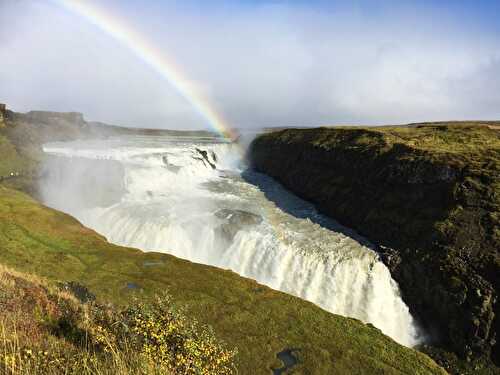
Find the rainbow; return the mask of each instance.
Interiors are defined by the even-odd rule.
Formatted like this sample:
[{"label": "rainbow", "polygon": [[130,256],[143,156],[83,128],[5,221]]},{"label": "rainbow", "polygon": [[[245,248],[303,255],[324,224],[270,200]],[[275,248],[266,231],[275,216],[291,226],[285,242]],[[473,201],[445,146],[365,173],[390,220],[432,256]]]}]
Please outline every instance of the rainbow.
[{"label": "rainbow", "polygon": [[56,2],[73,13],[85,18],[112,37],[117,41],[128,48],[138,57],[157,72],[180,93],[205,120],[214,131],[226,138],[232,139],[236,139],[236,134],[206,98],[191,85],[182,72],[171,59],[167,59],[163,52],[153,46],[143,37],[136,32],[122,20],[117,18],[92,4],[87,0],[56,0]]}]

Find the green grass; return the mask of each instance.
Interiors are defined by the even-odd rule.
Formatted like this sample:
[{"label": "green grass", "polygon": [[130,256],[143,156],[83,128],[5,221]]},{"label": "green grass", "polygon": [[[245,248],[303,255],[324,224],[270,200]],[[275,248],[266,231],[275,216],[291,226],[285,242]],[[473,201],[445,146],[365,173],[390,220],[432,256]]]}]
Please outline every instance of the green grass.
[{"label": "green grass", "polygon": [[12,173],[23,171],[28,167],[28,163],[26,159],[25,159],[19,155],[16,149],[6,137],[0,134],[0,155],[1,160],[0,165],[0,178],[3,177],[8,176]]},{"label": "green grass", "polygon": [[350,147],[373,146],[386,145],[388,149],[395,144],[401,144],[412,148],[430,152],[434,154],[441,153],[484,155],[485,152],[494,154],[500,152],[500,132],[496,129],[492,129],[486,126],[475,125],[471,123],[460,124],[450,123],[443,123],[438,125],[402,126],[372,127],[326,127],[310,129],[289,129],[267,134],[262,136],[281,140],[290,143],[306,141],[325,148],[330,148],[346,144],[347,139],[351,140]]},{"label": "green grass", "polygon": [[402,145],[417,150],[428,153],[429,157],[451,161],[464,166],[480,158],[483,164],[486,160],[493,164],[487,166],[499,168],[500,162],[500,131],[486,126],[480,126],[467,123],[458,125],[453,123],[444,123],[437,125],[431,125],[392,127],[352,127],[307,129],[295,130],[289,129],[281,132],[281,134],[271,133],[265,136],[278,139],[290,143],[305,141],[327,149],[348,145],[353,148],[380,148],[386,151],[390,150],[395,145]]},{"label": "green grass", "polygon": [[[186,306],[191,317],[214,327],[217,337],[225,341],[229,347],[238,347],[237,365],[241,374],[269,374],[272,367],[281,367],[275,354],[286,348],[299,348],[300,363],[296,368],[297,373],[324,374],[378,374],[421,374],[444,373],[433,361],[423,354],[399,345],[376,329],[355,320],[333,315],[310,303],[280,292],[274,291],[251,280],[240,277],[232,272],[192,263],[164,254],[143,252],[110,244],[101,236],[83,226],[70,216],[45,207],[23,193],[0,186],[0,263],[21,271],[36,274],[53,281],[77,281],[85,285],[102,301],[109,301],[119,306],[127,304],[134,295],[147,301],[160,291],[169,290],[176,303]],[[139,290],[126,288],[129,282],[140,286]],[[159,264],[154,266],[146,266],[147,262]]]}]

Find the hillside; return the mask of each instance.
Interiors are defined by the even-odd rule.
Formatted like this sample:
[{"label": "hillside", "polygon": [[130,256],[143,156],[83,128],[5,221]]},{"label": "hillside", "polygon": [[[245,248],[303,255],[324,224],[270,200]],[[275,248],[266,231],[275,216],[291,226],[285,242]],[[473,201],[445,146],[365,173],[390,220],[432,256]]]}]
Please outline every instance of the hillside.
[{"label": "hillside", "polygon": [[286,187],[300,196],[315,203],[319,210],[353,228],[379,246],[381,256],[400,285],[405,301],[426,326],[435,346],[451,351],[468,360],[487,357],[497,360],[500,356],[498,340],[500,325],[498,300],[500,267],[500,134],[491,123],[484,125],[465,123],[414,124],[408,127],[290,129],[262,135],[253,142],[248,154],[255,168],[275,178]]},{"label": "hillside", "polygon": [[[176,306],[183,306],[188,319],[213,326],[215,338],[224,342],[224,347],[238,350],[234,360],[240,374],[269,374],[285,365],[276,355],[290,349],[299,362],[292,368],[296,373],[327,374],[445,374],[443,370],[424,354],[400,345],[372,326],[364,324],[359,321],[331,314],[310,303],[284,293],[278,292],[231,272],[182,260],[166,254],[149,253],[110,244],[100,235],[84,227],[72,217],[44,206],[18,188],[37,193],[33,186],[37,176],[37,161],[44,156],[39,152],[40,142],[49,139],[45,131],[51,127],[55,117],[55,127],[61,126],[58,138],[70,138],[86,127],[77,116],[72,119],[51,115],[52,120],[39,122],[10,114],[7,118],[6,127],[0,131],[0,135],[9,151],[0,163],[9,174],[0,184],[0,263],[14,272],[23,272],[21,279],[37,275],[46,281],[34,283],[49,288],[76,282],[97,298],[98,303],[119,311],[136,298],[148,305],[155,302],[155,296],[167,290]],[[29,309],[34,315],[25,317],[27,323],[37,319],[39,308]],[[42,330],[43,338],[53,341],[52,333]],[[14,168],[19,175],[10,176],[9,170]],[[84,350],[77,346],[71,346],[70,350]],[[30,134],[29,138],[23,139],[22,134]],[[8,291],[0,285],[2,293]]]}]

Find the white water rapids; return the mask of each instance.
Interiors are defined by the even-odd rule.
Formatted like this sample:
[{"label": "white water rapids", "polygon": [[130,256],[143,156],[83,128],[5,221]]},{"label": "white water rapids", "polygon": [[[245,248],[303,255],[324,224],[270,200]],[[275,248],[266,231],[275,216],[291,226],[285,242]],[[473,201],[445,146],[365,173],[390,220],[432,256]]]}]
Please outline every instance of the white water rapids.
[{"label": "white water rapids", "polygon": [[389,271],[365,241],[333,221],[317,213],[312,205],[294,196],[268,177],[240,167],[240,154],[236,145],[208,139],[134,137],[130,138],[46,144],[43,151],[52,155],[45,164],[45,177],[40,186],[45,204],[73,215],[85,225],[104,235],[111,242],[144,250],[164,252],[193,261],[232,270],[243,276],[310,301],[333,313],[356,318],[371,323],[403,345],[414,346],[419,340],[419,334],[408,308],[401,299],[398,288]]}]

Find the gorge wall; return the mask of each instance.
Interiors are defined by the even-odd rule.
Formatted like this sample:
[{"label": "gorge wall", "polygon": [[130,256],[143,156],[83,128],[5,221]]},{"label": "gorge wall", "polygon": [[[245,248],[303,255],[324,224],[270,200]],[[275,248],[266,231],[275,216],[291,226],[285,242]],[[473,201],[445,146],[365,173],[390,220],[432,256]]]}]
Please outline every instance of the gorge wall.
[{"label": "gorge wall", "polygon": [[472,124],[441,124],[396,128],[392,127],[364,129],[345,128],[289,129],[263,135],[255,139],[249,148],[248,155],[253,168],[273,177],[296,194],[315,203],[318,209],[357,231],[378,245],[382,258],[399,284],[405,301],[433,335],[430,339],[435,346],[453,351],[463,358],[470,359],[480,357],[500,358],[499,346],[496,342],[499,330],[499,311],[498,296],[500,272],[500,208],[500,141],[498,129]]}]

